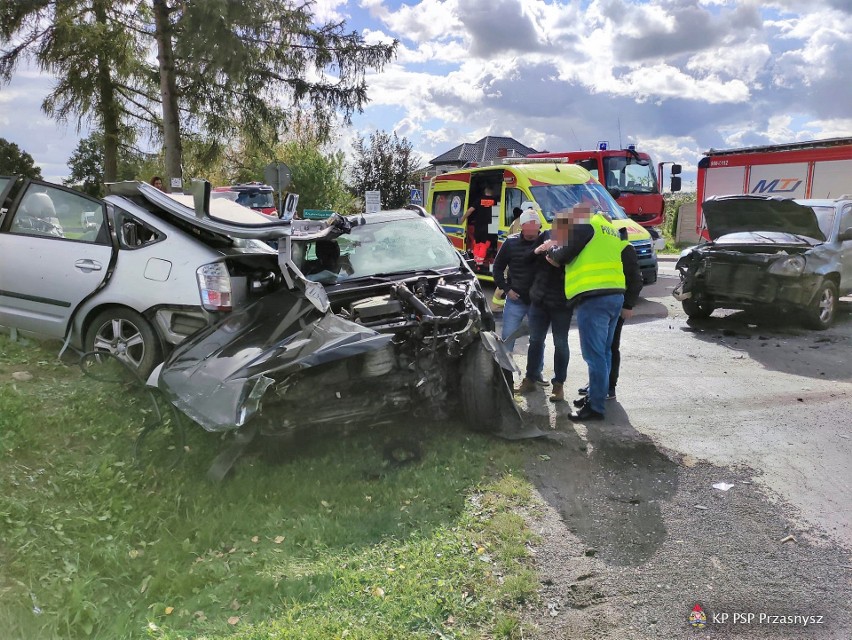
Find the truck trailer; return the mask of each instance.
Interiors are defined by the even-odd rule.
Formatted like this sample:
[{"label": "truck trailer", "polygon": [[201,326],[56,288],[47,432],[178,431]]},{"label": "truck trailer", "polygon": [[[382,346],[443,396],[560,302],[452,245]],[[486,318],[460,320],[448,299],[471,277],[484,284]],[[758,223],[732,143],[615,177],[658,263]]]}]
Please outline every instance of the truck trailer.
[{"label": "truck trailer", "polygon": [[[697,185],[697,202],[702,203],[714,196],[749,194],[791,198],[837,198],[845,194],[852,194],[852,138],[834,138],[822,140],[723,150],[710,149],[698,164]],[[696,230],[706,238],[702,207],[697,207]]]}]

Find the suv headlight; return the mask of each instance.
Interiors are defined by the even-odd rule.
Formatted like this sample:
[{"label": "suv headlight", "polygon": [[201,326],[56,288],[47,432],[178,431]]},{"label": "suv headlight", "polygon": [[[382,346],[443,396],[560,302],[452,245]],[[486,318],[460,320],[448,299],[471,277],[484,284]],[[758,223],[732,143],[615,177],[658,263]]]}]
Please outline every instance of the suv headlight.
[{"label": "suv headlight", "polygon": [[802,274],[804,270],[806,262],[805,258],[798,255],[778,259],[769,267],[769,273],[782,276],[798,276]]}]

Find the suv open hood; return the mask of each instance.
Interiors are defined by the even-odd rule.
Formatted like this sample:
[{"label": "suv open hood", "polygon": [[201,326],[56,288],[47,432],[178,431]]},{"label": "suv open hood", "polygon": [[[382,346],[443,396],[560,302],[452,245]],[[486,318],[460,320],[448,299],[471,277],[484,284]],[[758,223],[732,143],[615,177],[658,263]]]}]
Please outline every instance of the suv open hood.
[{"label": "suv open hood", "polygon": [[812,208],[800,204],[791,199],[778,199],[760,196],[726,196],[717,198],[713,197],[705,201],[702,206],[708,233],[712,241],[728,234],[743,232],[775,232],[796,234],[822,241],[827,240],[819,226],[816,214]]}]

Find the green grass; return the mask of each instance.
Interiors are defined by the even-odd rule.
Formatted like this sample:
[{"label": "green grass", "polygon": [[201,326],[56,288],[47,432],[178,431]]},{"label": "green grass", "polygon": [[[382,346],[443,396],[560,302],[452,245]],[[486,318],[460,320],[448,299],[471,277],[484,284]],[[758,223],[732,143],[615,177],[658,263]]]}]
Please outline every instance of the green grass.
[{"label": "green grass", "polygon": [[664,238],[666,242],[665,247],[656,253],[666,255],[679,255],[683,250],[683,249],[693,245],[695,243],[676,243],[673,238],[664,234]]},{"label": "green grass", "polygon": [[673,194],[666,194],[664,198],[665,204],[665,209],[664,222],[661,227],[662,235],[666,242],[665,248],[657,253],[666,255],[679,254],[685,248],[695,243],[677,243],[674,239],[677,227],[678,213],[680,206],[686,203],[695,201],[696,195],[694,192],[680,192]]},{"label": "green grass", "polygon": [[[184,456],[173,470],[169,467],[182,446],[171,426],[151,435],[138,462],[132,456],[133,443],[145,420],[154,417],[148,396],[134,387],[95,380],[56,362],[54,347],[24,346],[0,335],[0,620],[3,638],[516,638],[522,635],[518,609],[536,596],[538,582],[527,553],[533,536],[513,507],[530,502],[532,489],[519,473],[523,445],[509,444],[449,427],[425,435],[423,460],[400,468],[386,466],[381,453],[384,439],[400,432],[368,432],[344,438],[320,438],[304,445],[276,465],[256,455],[244,456],[232,477],[216,486],[203,478],[223,439],[194,426],[187,427]],[[32,380],[14,380],[13,372],[30,372]]]}]

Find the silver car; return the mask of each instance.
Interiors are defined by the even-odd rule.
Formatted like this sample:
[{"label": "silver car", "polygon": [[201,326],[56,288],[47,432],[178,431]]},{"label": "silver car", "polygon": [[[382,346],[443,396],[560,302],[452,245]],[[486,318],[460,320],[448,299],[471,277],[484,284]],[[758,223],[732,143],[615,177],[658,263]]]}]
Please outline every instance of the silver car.
[{"label": "silver car", "polygon": [[[100,200],[51,183],[0,176],[0,325],[40,337],[60,339],[79,351],[110,351],[144,377],[178,344],[188,336],[213,323],[280,283],[276,250],[257,239],[232,237],[208,218],[195,222],[192,196],[168,195],[144,183],[121,183],[110,186],[111,194]],[[212,212],[231,226],[275,225],[270,218],[226,201],[216,201]]]},{"label": "silver car", "polygon": [[852,200],[847,195],[837,199],[788,199],[754,195],[738,195],[710,198],[701,205],[710,241],[684,251],[675,266],[681,275],[681,283],[673,292],[690,318],[706,318],[717,308],[744,309],[772,307],[797,313],[806,326],[819,330],[828,328],[834,320],[839,297],[852,293]]}]

